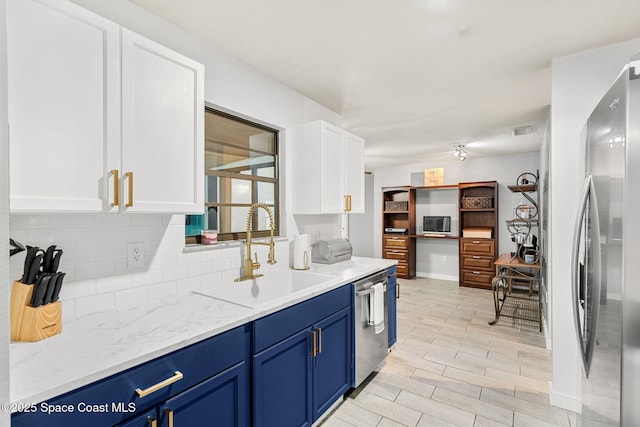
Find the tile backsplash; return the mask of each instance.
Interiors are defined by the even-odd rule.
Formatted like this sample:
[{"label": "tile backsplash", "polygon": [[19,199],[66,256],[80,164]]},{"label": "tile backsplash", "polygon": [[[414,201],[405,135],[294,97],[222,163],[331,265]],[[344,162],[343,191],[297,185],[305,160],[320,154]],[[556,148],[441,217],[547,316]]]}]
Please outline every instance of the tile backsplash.
[{"label": "tile backsplash", "polygon": [[[185,215],[128,214],[12,214],[10,218],[11,237],[25,245],[45,247],[54,244],[64,251],[59,267],[66,275],[60,298],[63,302],[63,314],[65,318],[79,316],[120,306],[132,306],[143,304],[150,297],[200,290],[214,289],[228,283],[239,276],[245,249],[244,245],[220,245],[203,248],[184,248]],[[130,269],[127,265],[127,244],[137,242],[144,242],[145,265],[141,268]],[[24,252],[11,257],[10,266],[11,279],[19,280],[23,274]],[[289,258],[289,245],[285,238],[276,242],[276,258],[285,269]],[[266,261],[268,248],[261,246],[255,247],[261,261]],[[275,268],[263,262],[262,269]]]}]

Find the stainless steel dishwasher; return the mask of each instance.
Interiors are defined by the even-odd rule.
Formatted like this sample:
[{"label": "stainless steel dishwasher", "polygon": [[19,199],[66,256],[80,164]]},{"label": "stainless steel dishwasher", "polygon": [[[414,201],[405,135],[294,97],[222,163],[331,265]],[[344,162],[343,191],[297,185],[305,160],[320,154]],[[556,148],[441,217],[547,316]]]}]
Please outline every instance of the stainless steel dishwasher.
[{"label": "stainless steel dishwasher", "polygon": [[[356,362],[355,369],[355,387],[357,387],[365,380],[386,357],[388,353],[388,312],[387,285],[387,271],[385,270],[355,282],[354,290],[355,294],[354,300],[355,306],[355,358]],[[377,334],[374,327],[369,324],[369,299],[373,297],[372,285],[382,282],[384,291],[384,319],[385,329]]]}]

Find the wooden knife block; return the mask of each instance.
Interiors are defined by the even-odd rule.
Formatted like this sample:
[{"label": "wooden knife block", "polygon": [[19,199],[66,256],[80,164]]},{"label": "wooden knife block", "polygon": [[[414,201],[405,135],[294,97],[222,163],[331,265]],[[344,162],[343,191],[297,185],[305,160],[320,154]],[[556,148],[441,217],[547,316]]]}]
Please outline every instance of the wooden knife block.
[{"label": "wooden knife block", "polygon": [[58,299],[58,301],[37,307],[32,307],[29,305],[31,300],[34,285],[26,285],[18,281],[14,281],[12,291],[10,307],[11,339],[15,341],[24,341],[33,342],[48,338],[61,332],[62,328],[62,310],[61,303]]}]

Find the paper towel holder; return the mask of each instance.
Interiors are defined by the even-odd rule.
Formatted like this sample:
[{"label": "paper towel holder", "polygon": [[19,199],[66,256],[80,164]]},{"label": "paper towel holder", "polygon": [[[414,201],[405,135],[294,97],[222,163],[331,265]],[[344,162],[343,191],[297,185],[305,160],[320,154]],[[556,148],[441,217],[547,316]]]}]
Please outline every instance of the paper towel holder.
[{"label": "paper towel holder", "polygon": [[297,267],[292,267],[292,269],[297,270],[306,270],[310,269],[309,263],[309,259],[308,252],[306,249],[303,254],[303,259],[304,267],[296,268]]}]

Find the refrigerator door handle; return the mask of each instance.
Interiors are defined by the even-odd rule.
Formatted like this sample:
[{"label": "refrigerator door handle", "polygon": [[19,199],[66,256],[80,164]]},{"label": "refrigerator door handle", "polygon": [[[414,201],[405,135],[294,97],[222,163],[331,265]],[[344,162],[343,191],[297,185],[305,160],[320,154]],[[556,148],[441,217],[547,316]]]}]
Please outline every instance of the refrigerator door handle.
[{"label": "refrigerator door handle", "polygon": [[597,198],[593,178],[590,179],[590,201],[592,209],[592,233],[591,238],[592,246],[592,263],[594,283],[594,291],[589,300],[591,311],[590,327],[588,329],[587,346],[586,344],[587,379],[590,368],[597,337],[597,327],[599,322],[600,300],[602,286],[601,259],[601,240],[599,216]]},{"label": "refrigerator door handle", "polygon": [[587,362],[585,351],[585,342],[582,333],[582,326],[580,322],[579,305],[580,307],[579,283],[580,279],[579,274],[580,266],[579,261],[581,236],[585,218],[591,185],[592,178],[589,175],[586,179],[579,205],[574,229],[573,240],[571,264],[571,286],[573,305],[572,303],[576,335],[585,372],[588,377],[588,372],[589,368]]}]

